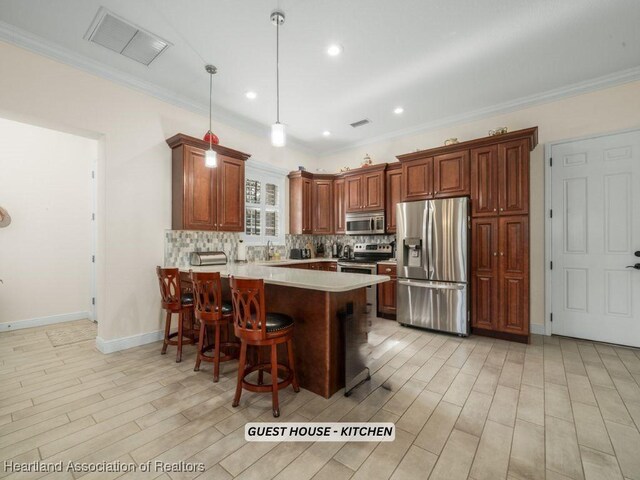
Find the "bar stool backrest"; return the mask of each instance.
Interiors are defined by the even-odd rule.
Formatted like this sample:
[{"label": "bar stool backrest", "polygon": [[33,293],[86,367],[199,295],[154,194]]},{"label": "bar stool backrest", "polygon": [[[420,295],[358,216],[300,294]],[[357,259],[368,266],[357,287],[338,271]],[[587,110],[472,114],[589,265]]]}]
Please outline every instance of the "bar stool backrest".
[{"label": "bar stool backrest", "polygon": [[179,268],[163,268],[159,266],[156,269],[159,282],[161,297],[162,307],[166,309],[179,309],[181,306],[181,290]]},{"label": "bar stool backrest", "polygon": [[194,305],[194,312],[196,319],[204,321],[218,321],[222,319],[222,290],[220,276],[220,272],[194,272],[190,271],[190,277],[193,285]]},{"label": "bar stool backrest", "polygon": [[230,276],[230,285],[233,305],[234,327],[235,335],[246,340],[264,340],[266,337],[266,314],[264,284],[263,280],[259,279],[240,279]]}]

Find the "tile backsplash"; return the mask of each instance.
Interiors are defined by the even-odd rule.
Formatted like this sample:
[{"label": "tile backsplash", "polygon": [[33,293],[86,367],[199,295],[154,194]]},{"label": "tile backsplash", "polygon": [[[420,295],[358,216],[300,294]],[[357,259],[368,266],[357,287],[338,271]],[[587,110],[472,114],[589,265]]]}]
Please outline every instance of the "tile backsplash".
[{"label": "tile backsplash", "polygon": [[[189,255],[195,251],[225,251],[229,262],[235,261],[237,257],[237,249],[241,233],[168,230],[165,233],[165,249],[164,262],[165,266],[176,266],[181,267],[189,265]],[[293,248],[305,248],[308,243],[314,248],[319,242],[325,245],[325,255],[330,257],[332,244],[338,242],[343,245],[353,245],[357,243],[388,243],[395,240],[395,235],[373,235],[369,236],[337,235],[285,235],[285,245],[273,245],[274,251],[279,251],[282,259],[289,258],[289,251]],[[246,250],[247,259],[249,262],[266,260],[266,249],[264,245],[247,245]]]}]

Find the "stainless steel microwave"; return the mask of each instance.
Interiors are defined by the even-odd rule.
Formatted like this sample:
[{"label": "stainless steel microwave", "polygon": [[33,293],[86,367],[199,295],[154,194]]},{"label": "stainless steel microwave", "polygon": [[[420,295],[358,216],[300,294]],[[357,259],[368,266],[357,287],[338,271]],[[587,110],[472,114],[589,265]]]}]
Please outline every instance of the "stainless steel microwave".
[{"label": "stainless steel microwave", "polygon": [[385,215],[384,211],[375,211],[377,212],[359,213],[346,213],[346,234],[351,235],[358,235],[381,234],[385,234]]}]

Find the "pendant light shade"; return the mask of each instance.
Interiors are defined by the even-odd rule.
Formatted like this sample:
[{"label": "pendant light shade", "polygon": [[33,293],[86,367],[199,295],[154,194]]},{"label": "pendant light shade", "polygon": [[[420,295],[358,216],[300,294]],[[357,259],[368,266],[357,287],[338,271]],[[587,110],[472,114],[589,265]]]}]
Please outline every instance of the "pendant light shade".
[{"label": "pendant light shade", "polygon": [[216,151],[210,148],[205,153],[205,165],[210,168],[214,168],[217,167],[217,155]]},{"label": "pendant light shade", "polygon": [[285,16],[281,11],[273,11],[270,17],[271,22],[276,26],[276,91],[277,113],[277,118],[275,123],[271,127],[271,142],[274,147],[282,147],[286,145],[286,138],[285,125],[280,123],[279,112],[280,114],[279,93],[279,27],[284,24]]},{"label": "pendant light shade", "polygon": [[217,68],[212,65],[206,65],[205,70],[210,74],[209,117],[209,129],[204,139],[209,141],[209,149],[205,153],[205,166],[211,168],[217,167],[217,153],[212,147],[213,143],[218,144],[217,137],[212,131],[212,83],[213,75],[217,73]]},{"label": "pendant light shade", "polygon": [[285,125],[278,122],[271,125],[271,141],[273,146],[278,147],[282,147],[286,145],[286,136]]}]

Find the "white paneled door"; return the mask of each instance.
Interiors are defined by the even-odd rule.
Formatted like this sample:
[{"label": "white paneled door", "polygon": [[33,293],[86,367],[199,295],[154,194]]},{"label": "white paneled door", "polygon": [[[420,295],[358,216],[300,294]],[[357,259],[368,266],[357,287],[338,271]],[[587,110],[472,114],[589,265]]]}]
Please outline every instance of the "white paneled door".
[{"label": "white paneled door", "polygon": [[633,254],[640,249],[640,131],[635,131],[552,145],[551,150],[551,202],[552,208],[551,229],[552,249],[551,292],[552,332],[556,334],[640,347],[640,270],[626,267],[640,262],[640,258]]}]

